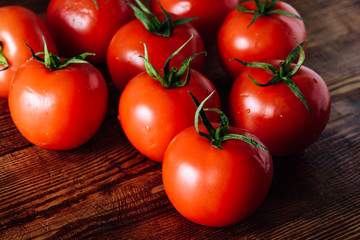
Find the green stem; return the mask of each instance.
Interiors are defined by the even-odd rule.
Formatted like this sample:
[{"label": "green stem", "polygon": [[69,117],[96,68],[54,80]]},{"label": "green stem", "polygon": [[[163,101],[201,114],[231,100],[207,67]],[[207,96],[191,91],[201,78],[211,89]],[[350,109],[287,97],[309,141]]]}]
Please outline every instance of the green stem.
[{"label": "green stem", "polygon": [[265,0],[263,3],[259,0],[254,0],[255,4],[256,4],[257,10],[253,10],[247,9],[244,7],[240,5],[236,6],[237,9],[242,12],[254,14],[254,15],[251,21],[247,27],[248,28],[261,16],[268,16],[272,14],[279,14],[298,19],[304,21],[301,17],[286,11],[280,10],[273,10],[273,9],[277,2],[277,0],[272,0],[269,4],[269,0]]},{"label": "green stem", "polygon": [[285,73],[284,68],[284,62],[281,62],[279,65],[279,75],[280,77],[284,76],[284,71]]},{"label": "green stem", "polygon": [[129,5],[133,10],[136,18],[141,21],[145,28],[149,31],[155,34],[166,37],[170,37],[175,27],[188,22],[199,18],[181,18],[177,20],[173,21],[171,15],[161,6],[159,2],[158,3],[165,17],[164,21],[160,21],[140,0],[135,0],[137,6],[136,6],[128,1],[124,2]]},{"label": "green stem", "polygon": [[[74,57],[67,59],[63,60],[58,56],[48,51],[47,45],[44,36],[42,36],[44,45],[44,50],[43,52],[39,52],[35,54],[32,48],[26,43],[25,43],[29,48],[31,52],[33,58],[39,62],[43,63],[48,69],[53,70],[57,70],[62,69],[68,66],[69,64],[74,63],[85,63],[89,64],[90,63],[84,60],[87,56],[94,55],[96,54],[91,53],[84,53]],[[44,58],[39,57],[38,55],[40,55],[43,54]]]},{"label": "green stem", "polygon": [[[161,76],[157,69],[149,62],[147,47],[145,43],[143,43],[145,56],[140,56],[144,61],[145,69],[149,76],[153,78],[161,83],[163,87],[167,88],[171,88],[182,87],[188,84],[189,80],[190,80],[191,74],[190,64],[193,59],[200,54],[206,54],[206,52],[197,53],[191,56],[184,61],[181,65],[179,69],[175,67],[170,68],[170,62],[172,58],[176,55],[190,42],[193,37],[193,34],[185,43],[172,54],[169,57],[166,61],[163,69],[164,73],[164,76]],[[183,82],[184,76],[186,70],[185,80]]]},{"label": "green stem", "polygon": [[172,67],[170,72],[168,76],[168,81],[167,81],[169,86],[172,86],[176,80],[176,72],[179,70],[175,67]]},{"label": "green stem", "polygon": [[6,58],[3,54],[3,45],[1,41],[0,42],[0,65],[2,65],[5,67],[1,69],[0,70],[0,71],[4,71],[4,70],[8,69],[9,65]]},{"label": "green stem", "polygon": [[[260,87],[264,87],[269,86],[276,84],[280,82],[284,82],[290,89],[298,99],[302,102],[309,112],[311,114],[310,108],[306,100],[301,91],[292,79],[292,78],[301,67],[305,59],[305,53],[303,47],[306,42],[305,40],[301,43],[297,45],[295,49],[292,50],[284,62],[280,62],[279,70],[272,65],[267,63],[251,62],[247,62],[234,58],[229,60],[235,60],[241,63],[246,66],[258,68],[266,69],[272,72],[274,76],[271,80],[264,84],[259,83],[249,75],[248,76],[254,84]],[[291,70],[291,65],[295,60],[299,54],[299,59],[295,66]]]},{"label": "green stem", "polygon": [[98,10],[100,9],[100,8],[96,0],[92,0]]},{"label": "green stem", "polygon": [[[214,91],[208,96],[200,103],[193,94],[189,90],[189,94],[190,94],[197,108],[194,119],[194,125],[197,133],[201,136],[205,138],[210,141],[213,146],[220,150],[224,149],[221,144],[225,141],[233,139],[238,140],[244,141],[253,146],[268,151],[267,149],[256,141],[252,139],[242,135],[236,134],[228,134],[229,124],[228,118],[226,116],[221,110],[213,108],[207,109],[202,109],[207,100],[213,95],[215,91]],[[204,111],[212,111],[218,113],[220,116],[220,122],[216,130],[208,119]],[[204,133],[199,130],[199,116],[208,133]]]}]

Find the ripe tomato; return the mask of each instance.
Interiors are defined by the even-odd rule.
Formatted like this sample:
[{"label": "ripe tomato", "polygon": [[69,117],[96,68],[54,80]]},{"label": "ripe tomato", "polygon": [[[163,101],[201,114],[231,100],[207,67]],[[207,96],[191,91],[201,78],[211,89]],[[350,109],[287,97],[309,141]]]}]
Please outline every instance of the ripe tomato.
[{"label": "ripe tomato", "polygon": [[[141,42],[147,43],[150,61],[156,69],[160,69],[164,66],[165,62],[169,56],[193,35],[192,41],[188,44],[173,58],[171,63],[175,67],[179,67],[184,60],[196,53],[204,51],[204,47],[203,42],[199,34],[194,27],[187,23],[175,26],[172,30],[171,35],[167,37],[151,32],[144,27],[143,23],[140,20],[136,19],[121,27],[114,35],[109,45],[107,55],[107,62],[109,71],[112,79],[118,89],[122,91],[128,81],[141,72],[145,71],[144,62],[138,55],[144,55],[144,49]],[[204,55],[196,57],[192,62],[191,67],[197,70],[201,71],[204,64]],[[156,17],[160,19],[164,18],[163,14]],[[172,19],[177,19],[173,15]]]},{"label": "ripe tomato", "polygon": [[[223,21],[228,13],[238,4],[239,0],[196,0],[160,0],[159,2],[163,8],[169,12],[177,15],[181,17],[198,17],[199,19],[190,22],[197,29],[205,43],[212,43],[216,42],[216,37],[219,29]],[[161,10],[157,0],[150,0],[151,8],[154,11],[160,12]]]},{"label": "ripe tomato", "polygon": [[[230,93],[230,111],[231,119],[235,126],[243,128],[251,132],[257,136],[266,144],[273,155],[280,156],[295,154],[303,150],[315,141],[323,131],[329,119],[331,102],[329,92],[325,82],[316,72],[302,65],[292,78],[295,83],[302,93],[307,102],[311,113],[301,101],[294,94],[283,81],[270,86],[264,87],[260,87],[254,84],[249,78],[250,75],[257,83],[265,84],[274,76],[269,70],[245,66],[236,79]],[[280,60],[271,60],[267,62],[279,69]],[[293,63],[290,68],[294,68]]]},{"label": "ripe tomato", "polygon": [[[228,60],[232,58],[237,58],[247,62],[262,61],[268,59],[285,59],[288,54],[297,46],[297,42],[303,42],[307,38],[305,26],[302,20],[276,13],[265,15],[261,15],[249,26],[254,16],[254,13],[245,13],[235,9],[229,13],[219,31],[217,42],[219,57],[225,69],[232,78],[236,78],[237,75],[241,70],[243,66],[238,62]],[[279,0],[271,10],[281,10],[299,16],[299,13],[290,5]],[[254,0],[241,3],[244,8],[252,10],[258,10]]]},{"label": "ripe tomato", "polygon": [[89,57],[89,61],[96,64],[105,62],[107,47],[113,35],[117,30],[121,26],[135,17],[132,10],[123,0],[96,0],[97,5],[91,0],[51,0],[47,8],[46,18],[49,29],[57,45],[62,56],[67,57],[71,57],[86,52],[95,53],[95,56]]},{"label": "ripe tomato", "polygon": [[10,114],[16,126],[22,135],[35,145],[45,148],[58,150],[71,149],[81,145],[90,139],[98,130],[105,116],[107,106],[108,94],[106,82],[99,71],[91,65],[86,63],[71,63],[66,67],[60,69],[48,68],[43,64],[33,59],[20,67],[15,75],[11,85],[8,99]]},{"label": "ripe tomato", "polygon": [[177,135],[171,142],[165,152],[162,171],[163,182],[165,191],[173,206],[186,218],[196,223],[208,226],[221,227],[236,224],[251,214],[263,201],[270,187],[273,174],[273,164],[271,156],[257,137],[246,131],[229,126],[228,119],[220,110],[221,118],[220,124],[211,124],[208,119],[200,114],[203,124],[199,126],[197,121],[199,110],[207,99],[198,106],[195,117],[195,126],[188,127]]},{"label": "ripe tomato", "polygon": [[[190,91],[198,98],[204,98],[215,89],[211,82],[200,73],[195,70],[191,70],[191,77],[188,84],[183,87],[166,89],[156,80],[152,78],[145,72],[141,73],[132,79],[124,89],[120,97],[119,106],[119,113],[118,117],[125,134],[134,147],[143,154],[153,160],[162,162],[163,156],[166,149],[171,140],[183,129],[193,124],[194,115],[196,108],[187,92]],[[220,99],[216,93],[209,101],[207,107],[213,107],[220,108]]]},{"label": "ripe tomato", "polygon": [[2,50],[0,52],[4,57],[8,65],[8,68],[0,64],[0,97],[7,99],[11,80],[17,69],[24,63],[32,57],[31,53],[24,42],[25,42],[31,45],[35,51],[41,51],[44,47],[42,39],[42,35],[44,35],[47,42],[48,42],[48,46],[51,51],[56,53],[56,49],[44,22],[41,18],[32,11],[26,8],[18,6],[6,6],[0,8],[1,23],[0,26],[0,45],[2,45]]}]

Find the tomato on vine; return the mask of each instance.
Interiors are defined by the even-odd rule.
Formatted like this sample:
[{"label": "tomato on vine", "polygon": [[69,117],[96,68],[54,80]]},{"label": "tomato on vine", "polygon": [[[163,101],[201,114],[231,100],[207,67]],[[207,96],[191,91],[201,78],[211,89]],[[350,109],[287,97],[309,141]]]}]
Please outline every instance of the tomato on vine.
[{"label": "tomato on vine", "polygon": [[[256,210],[266,197],[271,184],[273,173],[273,164],[271,156],[262,143],[256,136],[244,130],[229,126],[229,121],[223,112],[217,109],[202,109],[210,95],[200,104],[194,96],[193,98],[197,107],[194,125],[187,128],[179,133],[170,143],[165,153],[162,169],[163,182],[165,191],[170,201],[178,212],[191,221],[207,226],[220,227],[236,224],[246,218]],[[206,117],[204,110],[214,111],[221,116],[220,124],[212,124]],[[199,115],[203,124],[199,125]]]},{"label": "tomato on vine", "polygon": [[223,66],[227,72],[232,78],[236,78],[237,74],[241,71],[243,65],[235,61],[228,61],[232,58],[237,58],[247,62],[262,61],[269,59],[285,59],[290,52],[297,46],[297,42],[301,42],[305,41],[307,37],[305,25],[298,12],[290,5],[284,2],[275,0],[271,1],[265,0],[266,1],[255,0],[253,1],[245,1],[239,5],[227,15],[219,31],[217,42],[219,57]]},{"label": "tomato on vine", "polygon": [[[315,141],[320,135],[326,126],[330,116],[331,105],[331,101],[329,92],[325,82],[316,72],[302,65],[304,61],[305,54],[302,48],[304,42],[296,47],[289,55],[285,61],[277,60],[269,60],[263,63],[255,62],[247,62],[237,59],[238,63],[245,66],[235,81],[230,93],[230,104],[229,108],[231,119],[234,125],[245,129],[255,134],[268,146],[269,150],[273,155],[280,156],[292,155],[301,152]],[[293,63],[299,54],[299,58],[296,64]]]},{"label": "tomato on vine", "polygon": [[0,26],[0,97],[4,99],[8,97],[11,80],[19,67],[24,63],[31,58],[31,54],[24,42],[24,41],[31,45],[35,51],[41,51],[44,47],[42,39],[43,35],[48,43],[48,47],[51,51],[56,53],[57,51],[54,43],[43,20],[31,10],[20,6],[6,6],[0,8],[1,23]]},{"label": "tomato on vine", "polygon": [[[169,143],[179,132],[193,123],[191,113],[195,113],[196,109],[190,97],[187,92],[192,91],[195,96],[204,98],[215,89],[213,85],[207,78],[197,71],[190,68],[190,62],[197,56],[203,52],[198,53],[186,59],[179,68],[170,65],[170,60],[171,62],[180,51],[188,45],[191,38],[172,54],[168,58],[162,70],[158,71],[150,62],[148,55],[146,44],[144,42],[144,47],[145,57],[142,57],[145,63],[146,71],[139,74],[132,78],[126,86],[121,94],[119,102],[119,119],[123,130],[128,139],[137,150],[149,158],[156,161],[162,162],[164,153]],[[209,101],[207,106],[220,108],[220,100],[218,94],[215,94]]]},{"label": "tomato on vine", "polygon": [[[170,14],[163,9],[162,13],[154,15],[140,0],[135,0],[139,7],[127,2],[134,10],[137,19],[131,21],[120,28],[113,37],[109,45],[107,53],[107,65],[112,79],[118,89],[122,91],[128,81],[141,72],[145,71],[144,62],[137,56],[144,55],[144,50],[141,42],[146,42],[151,62],[157,70],[163,67],[168,57],[186,41],[193,35],[193,40],[180,51],[172,60],[173,66],[180,67],[182,62],[191,55],[204,51],[204,47],[202,39],[196,29],[188,23],[193,18],[184,18],[180,19]],[[204,63],[204,56],[199,56],[192,61],[192,68],[198,70],[202,70]]]},{"label": "tomato on vine", "polygon": [[[88,141],[98,130],[105,116],[107,108],[108,93],[106,83],[100,72],[93,66],[83,59],[90,53],[85,53],[69,59],[63,59],[48,51],[46,44],[44,39],[44,51],[36,54],[30,47],[33,59],[25,63],[19,68],[14,77],[10,88],[8,101],[10,113],[14,123],[22,135],[32,143],[38,146],[49,149],[60,150],[72,149],[81,145]],[[44,58],[40,58],[39,54],[43,54]]]}]

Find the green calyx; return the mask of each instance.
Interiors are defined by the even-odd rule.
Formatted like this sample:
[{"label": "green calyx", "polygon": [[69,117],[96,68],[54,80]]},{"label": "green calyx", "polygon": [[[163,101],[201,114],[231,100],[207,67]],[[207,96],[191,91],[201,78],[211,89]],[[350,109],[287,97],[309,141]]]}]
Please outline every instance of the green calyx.
[{"label": "green calyx", "polygon": [[[25,43],[30,49],[33,58],[39,62],[43,63],[47,68],[53,70],[57,70],[62,69],[68,66],[69,64],[74,63],[85,63],[89,64],[90,63],[84,60],[87,56],[92,55],[96,55],[92,53],[84,53],[74,57],[67,59],[63,60],[58,56],[54,54],[49,52],[47,46],[44,36],[42,36],[44,44],[44,50],[43,52],[39,52],[35,54],[33,50],[29,45]],[[40,53],[44,55],[44,58],[39,57]]]},{"label": "green calyx", "polygon": [[[171,59],[181,51],[193,37],[192,35],[183,45],[172,54],[170,56],[166,61],[163,70],[165,76],[161,76],[160,74],[150,62],[149,63],[147,48],[144,42],[144,48],[145,56],[140,56],[144,61],[146,71],[150,77],[154,78],[161,83],[163,87],[168,88],[172,88],[181,87],[185,86],[189,82],[191,74],[190,68],[190,64],[193,59],[197,56],[201,54],[206,54],[206,52],[197,53],[191,56],[185,60],[182,64],[179,69],[175,67],[170,68],[170,63]],[[183,76],[186,70],[186,76],[183,82],[184,77]]]},{"label": "green calyx", "polygon": [[[224,113],[220,110],[215,108],[207,108],[203,109],[205,102],[213,95],[215,91],[214,90],[211,94],[200,103],[193,94],[189,92],[197,108],[195,115],[194,123],[196,131],[199,135],[205,138],[211,142],[212,146],[216,147],[217,149],[221,150],[223,149],[221,143],[228,140],[240,140],[245,142],[255,147],[268,151],[267,149],[256,141],[248,137],[242,135],[236,134],[228,134],[229,123],[228,119]],[[206,116],[205,111],[212,111],[218,113],[220,116],[220,122],[216,130]],[[204,133],[199,131],[199,116],[200,118],[208,133]]]},{"label": "green calyx", "polygon": [[248,28],[261,16],[267,16],[273,14],[279,14],[295,18],[300,20],[304,20],[301,17],[286,11],[280,10],[273,10],[274,7],[277,2],[277,0],[273,0],[269,2],[269,0],[262,1],[258,0],[254,0],[257,7],[257,10],[253,10],[247,9],[241,5],[237,5],[236,8],[240,11],[246,13],[253,13],[254,15],[251,22],[250,23],[247,27]]},{"label": "green calyx", "polygon": [[[241,63],[246,66],[266,69],[272,72],[274,76],[270,81],[264,84],[259,83],[250,76],[248,75],[252,82],[258,86],[261,87],[271,86],[280,82],[284,82],[301,102],[305,105],[311,115],[310,108],[305,98],[300,90],[292,79],[292,78],[299,69],[303,63],[305,59],[305,53],[302,47],[303,47],[306,41],[301,42],[288,56],[285,61],[280,63],[280,68],[278,69],[272,65],[267,63],[263,63],[255,62],[250,63],[234,58],[229,60],[235,60]],[[299,58],[297,63],[292,69],[291,66],[299,54]]]},{"label": "green calyx", "polygon": [[8,69],[9,65],[6,58],[5,57],[2,52],[3,52],[3,45],[1,41],[0,42],[0,65],[4,65],[3,66],[2,70],[1,68],[0,71],[4,71],[4,70]]},{"label": "green calyx", "polygon": [[138,7],[128,1],[124,1],[134,10],[135,17],[140,20],[147,30],[155,34],[167,37],[171,36],[172,32],[175,27],[190,21],[198,19],[199,18],[183,18],[173,21],[170,14],[162,7],[158,0],[158,3],[162,11],[165,16],[165,19],[161,21],[139,0],[135,0],[135,1],[139,7]]},{"label": "green calyx", "polygon": [[92,0],[92,1],[95,5],[98,10],[100,9],[100,8],[96,0]]}]

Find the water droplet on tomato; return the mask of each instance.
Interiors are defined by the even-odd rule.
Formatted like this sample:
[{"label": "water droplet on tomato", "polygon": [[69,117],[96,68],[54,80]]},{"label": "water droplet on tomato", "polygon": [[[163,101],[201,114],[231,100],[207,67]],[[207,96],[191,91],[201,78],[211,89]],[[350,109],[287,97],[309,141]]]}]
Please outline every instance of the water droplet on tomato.
[{"label": "water droplet on tomato", "polygon": [[313,79],[315,84],[319,83],[318,82],[318,80],[314,78],[315,79]]},{"label": "water droplet on tomato", "polygon": [[250,113],[250,109],[246,109],[246,112],[249,113]]},{"label": "water droplet on tomato", "polygon": [[150,131],[150,129],[151,131],[150,126],[147,125],[146,128],[147,131]]}]

